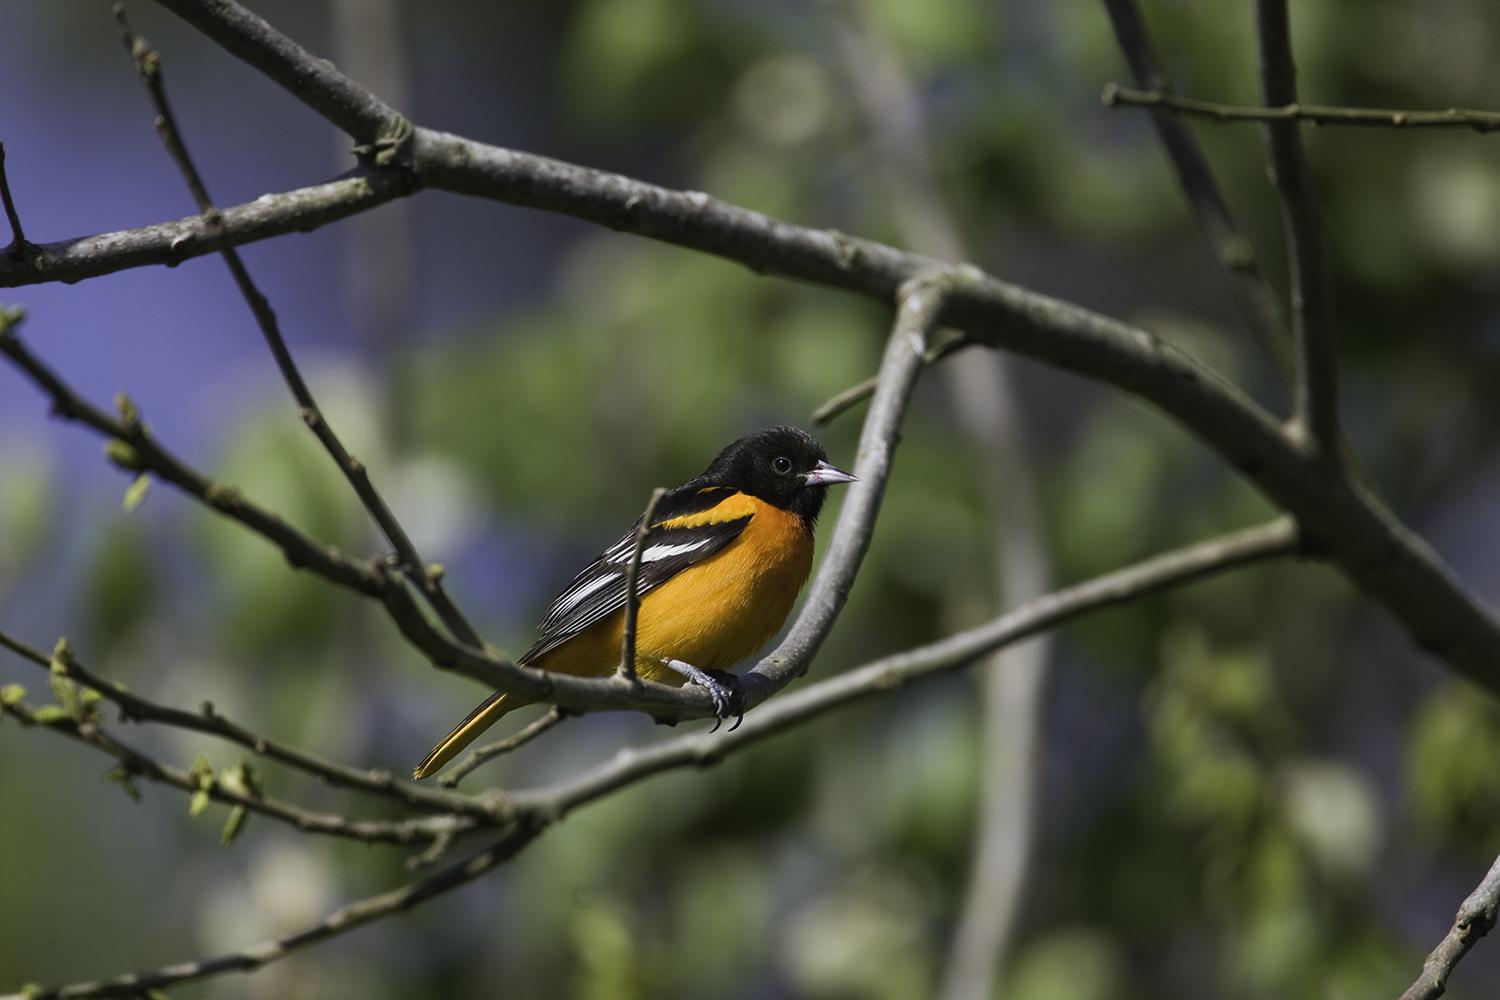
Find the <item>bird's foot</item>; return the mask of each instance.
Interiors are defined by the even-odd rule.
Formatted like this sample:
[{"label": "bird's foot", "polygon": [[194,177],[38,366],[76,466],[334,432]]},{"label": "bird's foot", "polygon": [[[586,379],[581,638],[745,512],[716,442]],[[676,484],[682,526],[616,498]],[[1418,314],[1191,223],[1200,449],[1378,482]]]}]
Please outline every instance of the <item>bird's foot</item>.
[{"label": "bird's foot", "polygon": [[745,700],[744,690],[739,680],[734,674],[724,671],[705,671],[687,662],[671,658],[662,659],[663,664],[708,691],[714,705],[716,722],[711,732],[718,730],[724,720],[733,714],[736,719],[729,731],[737,729],[743,721]]}]

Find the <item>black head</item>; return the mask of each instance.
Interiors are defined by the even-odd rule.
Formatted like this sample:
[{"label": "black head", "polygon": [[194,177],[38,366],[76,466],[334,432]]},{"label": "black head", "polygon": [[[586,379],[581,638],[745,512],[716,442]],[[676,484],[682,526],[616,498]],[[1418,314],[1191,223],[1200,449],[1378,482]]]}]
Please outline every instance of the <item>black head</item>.
[{"label": "black head", "polygon": [[828,484],[853,481],[856,477],[835,468],[826,461],[826,453],[816,439],[799,428],[781,425],[738,439],[720,452],[700,479],[710,484],[735,488],[798,515],[811,529],[822,506]]}]

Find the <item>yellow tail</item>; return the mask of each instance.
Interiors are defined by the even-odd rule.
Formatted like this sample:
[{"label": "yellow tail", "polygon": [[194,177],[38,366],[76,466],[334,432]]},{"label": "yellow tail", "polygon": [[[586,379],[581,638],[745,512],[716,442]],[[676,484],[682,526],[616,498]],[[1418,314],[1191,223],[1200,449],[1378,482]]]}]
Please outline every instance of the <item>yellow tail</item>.
[{"label": "yellow tail", "polygon": [[481,734],[508,712],[525,704],[517,699],[497,691],[479,705],[451,732],[433,748],[413,771],[413,778],[420,781],[439,770]]}]

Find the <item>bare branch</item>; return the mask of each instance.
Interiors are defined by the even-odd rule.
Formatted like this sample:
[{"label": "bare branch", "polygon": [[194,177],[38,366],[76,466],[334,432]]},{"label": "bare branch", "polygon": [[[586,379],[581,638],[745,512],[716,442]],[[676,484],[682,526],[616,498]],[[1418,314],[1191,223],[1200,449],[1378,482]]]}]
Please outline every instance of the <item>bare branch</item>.
[{"label": "bare branch", "polygon": [[[1295,425],[1319,457],[1333,464],[1340,460],[1336,343],[1321,230],[1298,125],[1293,121],[1270,121],[1266,127],[1271,174],[1283,204],[1291,268],[1291,294],[1293,317],[1293,342],[1298,361],[1293,386]],[[1295,105],[1297,95],[1286,0],[1256,0],[1256,19],[1261,51],[1260,73],[1263,96],[1267,106]]]},{"label": "bare branch", "polygon": [[1460,906],[1451,929],[1427,957],[1420,976],[1401,996],[1401,1000],[1434,1000],[1444,994],[1447,982],[1457,964],[1477,941],[1494,928],[1500,908],[1500,858],[1497,858],[1481,882]]},{"label": "bare branch", "polygon": [[12,241],[6,249],[13,254],[29,246],[13,199],[5,167],[5,148],[3,142],[0,142],[0,198],[12,235]]},{"label": "bare branch", "polygon": [[1500,112],[1454,108],[1439,110],[1399,110],[1297,103],[1268,107],[1224,104],[1178,95],[1162,89],[1129,89],[1110,82],[1104,88],[1102,99],[1106,107],[1127,106],[1164,109],[1175,113],[1221,123],[1232,123],[1292,121],[1316,125],[1325,125],[1401,129],[1466,129],[1486,134],[1500,130]]},{"label": "bare branch", "polygon": [[217,229],[212,231],[201,215],[142,227],[51,243],[29,244],[25,255],[0,254],[0,287],[13,287],[57,281],[74,282],[131,268],[153,265],[174,266],[186,260],[218,251],[224,243],[239,245],[296,232],[307,232],[420,190],[420,180],[410,171],[361,168],[328,182],[282,193],[266,194],[246,204],[221,210]]},{"label": "bare branch", "polygon": [[67,677],[116,705],[123,721],[152,722],[218,737],[315,777],[328,785],[361,791],[432,812],[450,812],[492,823],[504,818],[502,812],[470,796],[445,793],[392,777],[389,772],[365,770],[329,761],[301,749],[259,735],[221,715],[206,701],[199,714],[161,704],[129,691],[89,671],[70,654],[50,657],[0,630],[0,646],[46,671],[59,664]]},{"label": "bare branch", "polygon": [[[1235,302],[1251,332],[1288,387],[1296,377],[1291,337],[1276,295],[1257,265],[1252,245],[1235,222],[1202,151],[1189,129],[1173,115],[1155,112],[1150,117],[1200,232],[1208,243]],[[1116,38],[1138,86],[1166,92],[1171,86],[1150,44],[1136,0],[1104,0]],[[1104,102],[1111,107],[1111,94],[1123,92],[1106,88]]]},{"label": "bare branch", "polygon": [[373,483],[366,467],[349,453],[325,417],[291,355],[269,302],[255,285],[234,245],[222,241],[222,220],[187,149],[166,96],[159,55],[145,39],[130,30],[123,1],[113,7],[122,38],[156,109],[156,129],[198,206],[208,230],[221,238],[220,254],[257,323],[279,369],[298,406],[301,419],[328,452],[395,551],[401,565],[455,636],[472,647],[484,646],[476,630],[441,587],[441,576],[423,560],[411,539]]},{"label": "bare branch", "polygon": [[240,4],[223,0],[157,0],[161,4],[240,59],[260,70],[304,103],[359,142],[366,144],[388,143],[410,133],[410,124],[394,109],[340,72],[330,61],[317,58]]},{"label": "bare branch", "polygon": [[657,487],[653,491],[637,525],[625,574],[626,603],[624,610],[621,657],[617,670],[617,676],[632,683],[636,678],[635,660],[636,656],[636,635],[639,600],[637,592],[637,583],[644,544],[650,532],[658,504],[666,492],[664,488]]},{"label": "bare branch", "polygon": [[555,704],[544,714],[514,734],[471,751],[462,762],[452,767],[437,780],[439,784],[448,788],[455,788],[459,781],[484,763],[518,749],[546,733],[570,716]]}]

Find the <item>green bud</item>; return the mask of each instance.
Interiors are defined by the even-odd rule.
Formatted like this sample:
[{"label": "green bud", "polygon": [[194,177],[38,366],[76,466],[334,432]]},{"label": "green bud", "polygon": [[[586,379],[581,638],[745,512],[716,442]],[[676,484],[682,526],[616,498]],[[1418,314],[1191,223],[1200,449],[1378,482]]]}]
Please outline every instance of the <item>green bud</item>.
[{"label": "green bud", "polygon": [[122,502],[122,508],[124,512],[129,513],[135,510],[144,499],[150,485],[150,478],[144,473],[140,473],[131,483],[125,491]]},{"label": "green bud", "polygon": [[243,829],[248,816],[248,809],[242,805],[236,805],[231,809],[221,835],[221,846],[226,847],[230,846]]}]

